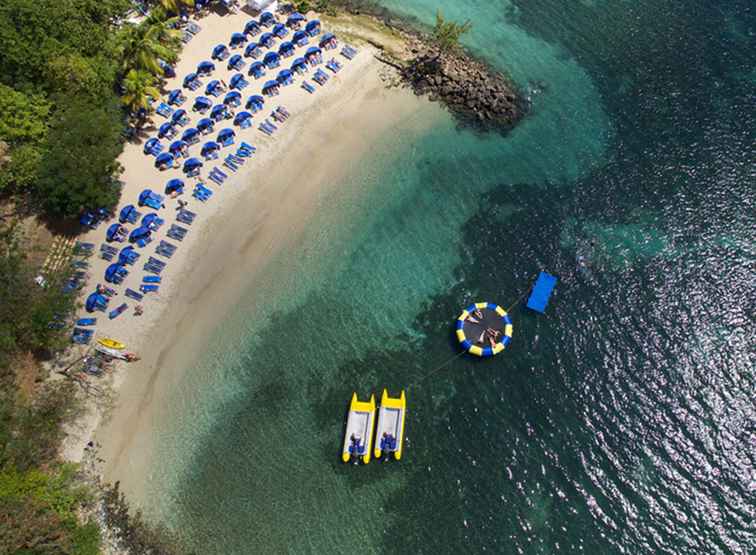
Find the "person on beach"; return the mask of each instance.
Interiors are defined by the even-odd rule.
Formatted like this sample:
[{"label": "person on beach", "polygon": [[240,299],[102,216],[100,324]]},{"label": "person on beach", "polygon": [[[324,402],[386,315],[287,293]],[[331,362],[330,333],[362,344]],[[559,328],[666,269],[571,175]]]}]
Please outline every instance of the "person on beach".
[{"label": "person on beach", "polygon": [[134,315],[137,316],[141,316],[143,313],[143,306],[141,305],[136,305],[134,309]]},{"label": "person on beach", "polygon": [[188,205],[188,201],[187,201],[183,199],[179,199],[178,201],[178,205],[177,210],[183,210]]}]

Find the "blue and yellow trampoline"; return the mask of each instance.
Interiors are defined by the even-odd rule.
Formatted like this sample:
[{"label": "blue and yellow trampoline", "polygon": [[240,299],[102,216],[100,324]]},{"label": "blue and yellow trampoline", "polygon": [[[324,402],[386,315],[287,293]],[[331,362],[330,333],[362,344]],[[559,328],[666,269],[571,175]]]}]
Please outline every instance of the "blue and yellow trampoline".
[{"label": "blue and yellow trampoline", "polygon": [[456,336],[463,349],[473,355],[481,357],[491,357],[503,351],[510,344],[513,330],[512,322],[507,312],[496,304],[485,302],[479,302],[470,305],[462,311],[456,322]]}]

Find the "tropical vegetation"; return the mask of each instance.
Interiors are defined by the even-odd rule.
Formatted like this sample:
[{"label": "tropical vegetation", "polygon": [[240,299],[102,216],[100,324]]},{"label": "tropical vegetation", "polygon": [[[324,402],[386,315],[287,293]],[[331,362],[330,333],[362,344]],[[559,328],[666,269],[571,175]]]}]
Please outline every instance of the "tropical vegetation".
[{"label": "tropical vegetation", "polygon": [[472,27],[472,23],[468,20],[462,23],[458,23],[454,21],[447,20],[440,9],[436,11],[436,19],[432,34],[433,39],[441,55],[460,49],[460,40],[463,35],[470,31]]}]

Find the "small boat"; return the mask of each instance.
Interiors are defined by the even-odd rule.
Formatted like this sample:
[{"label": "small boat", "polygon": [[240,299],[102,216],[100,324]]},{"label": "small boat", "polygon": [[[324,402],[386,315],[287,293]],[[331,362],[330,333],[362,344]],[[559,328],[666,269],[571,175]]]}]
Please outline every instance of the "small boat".
[{"label": "small boat", "polygon": [[125,344],[116,340],[108,338],[98,338],[98,343],[110,349],[121,350],[125,348]]},{"label": "small boat", "polygon": [[382,394],[378,416],[374,454],[375,458],[378,459],[385,453],[387,457],[392,452],[395,460],[400,460],[402,455],[405,413],[406,415],[406,402],[405,393],[403,390],[399,398],[390,398],[388,392],[385,388]]},{"label": "small boat", "polygon": [[371,456],[371,449],[376,407],[375,397],[372,393],[369,401],[359,401],[356,393],[353,393],[350,404],[343,446],[342,457],[343,462],[348,462],[353,459],[361,459],[364,464],[369,464]]}]

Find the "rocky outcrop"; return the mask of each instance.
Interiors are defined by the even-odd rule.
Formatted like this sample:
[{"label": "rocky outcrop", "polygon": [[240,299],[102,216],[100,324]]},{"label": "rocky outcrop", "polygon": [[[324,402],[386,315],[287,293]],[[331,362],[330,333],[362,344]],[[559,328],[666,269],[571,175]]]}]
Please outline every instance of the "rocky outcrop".
[{"label": "rocky outcrop", "polygon": [[515,125],[524,113],[524,104],[520,101],[515,89],[502,74],[492,71],[488,66],[462,53],[440,54],[431,48],[412,48],[419,54],[403,67],[401,71],[403,79],[419,95],[428,94],[431,100],[441,101],[457,116],[464,122],[486,129],[506,131]]}]

